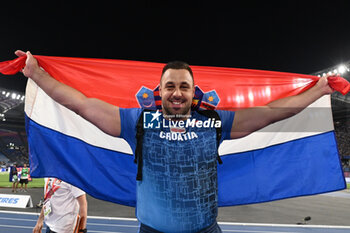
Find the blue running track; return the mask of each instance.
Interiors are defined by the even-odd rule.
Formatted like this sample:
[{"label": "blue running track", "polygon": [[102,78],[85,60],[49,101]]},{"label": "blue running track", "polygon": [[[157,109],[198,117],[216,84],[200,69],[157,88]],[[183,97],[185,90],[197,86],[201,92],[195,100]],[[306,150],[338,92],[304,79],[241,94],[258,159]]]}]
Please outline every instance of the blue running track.
[{"label": "blue running track", "polygon": [[[265,224],[256,224],[234,223],[221,222],[219,224],[223,232],[257,233],[346,233],[350,232],[350,226],[336,226],[302,225]],[[89,216],[87,226],[89,233],[137,233],[138,231],[139,222],[135,219],[131,218],[125,218],[93,217]],[[31,213],[7,211],[0,211],[0,233],[31,233],[33,228],[35,225],[38,217],[38,213]],[[45,232],[45,226],[42,232]]]}]

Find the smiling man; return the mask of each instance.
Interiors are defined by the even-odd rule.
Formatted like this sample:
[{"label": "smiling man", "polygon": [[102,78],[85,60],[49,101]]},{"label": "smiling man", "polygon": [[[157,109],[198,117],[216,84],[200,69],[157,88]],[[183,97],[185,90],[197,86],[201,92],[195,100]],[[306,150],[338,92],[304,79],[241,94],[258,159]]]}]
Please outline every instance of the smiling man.
[{"label": "smiling man", "polygon": [[[142,140],[142,156],[138,165],[142,170],[142,179],[137,181],[137,217],[141,223],[140,232],[222,232],[216,222],[218,201],[217,170],[217,147],[223,140],[243,137],[274,122],[293,116],[322,96],[334,92],[329,86],[326,77],[321,78],[315,86],[296,96],[288,97],[274,101],[264,106],[253,108],[242,109],[235,112],[227,111],[215,111],[220,119],[220,126],[222,133],[221,140],[217,144],[217,124],[209,124],[205,127],[205,122],[209,122],[211,118],[200,112],[190,110],[195,89],[192,71],[188,64],[181,62],[170,62],[164,68],[161,76],[159,93],[162,101],[162,114],[155,116],[160,122],[159,127],[144,129]],[[27,55],[26,65],[23,70],[23,74],[31,79],[53,99],[57,102],[78,114],[95,125],[107,134],[123,138],[131,145],[134,152],[136,143],[137,125],[143,109],[128,109],[120,108],[97,99],[87,97],[78,91],[57,81],[39,67],[35,58],[29,52],[15,51],[18,56]],[[196,123],[194,124],[180,124],[180,121]]]},{"label": "smiling man", "polygon": [[159,92],[162,99],[162,106],[163,114],[177,118],[183,119],[190,116],[190,112],[191,108],[192,100],[194,96],[194,83],[192,71],[188,65],[184,63],[180,62],[171,62],[166,65],[163,70],[160,82],[160,87]]}]

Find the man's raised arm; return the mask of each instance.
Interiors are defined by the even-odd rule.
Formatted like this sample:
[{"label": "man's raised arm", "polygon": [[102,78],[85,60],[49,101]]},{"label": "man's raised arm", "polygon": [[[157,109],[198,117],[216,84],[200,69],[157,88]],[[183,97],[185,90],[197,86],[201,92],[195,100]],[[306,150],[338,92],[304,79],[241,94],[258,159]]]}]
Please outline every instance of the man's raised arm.
[{"label": "man's raised arm", "polygon": [[48,95],[58,103],[66,107],[90,122],[106,133],[113,136],[119,136],[121,131],[119,108],[115,106],[95,98],[89,98],[80,92],[73,88],[57,81],[46,72],[40,68],[37,61],[30,52],[25,52],[18,50],[14,53],[19,57],[27,55],[26,64],[22,72],[27,77],[31,79]]},{"label": "man's raised arm", "polygon": [[294,96],[287,97],[273,101],[265,106],[248,108],[236,111],[234,121],[231,130],[231,139],[239,138],[243,137],[260,129],[268,125],[273,123],[293,116],[301,111],[309,105],[324,95],[333,93],[334,90],[328,85],[327,77],[323,77],[317,82],[315,86],[304,92],[298,95]]}]

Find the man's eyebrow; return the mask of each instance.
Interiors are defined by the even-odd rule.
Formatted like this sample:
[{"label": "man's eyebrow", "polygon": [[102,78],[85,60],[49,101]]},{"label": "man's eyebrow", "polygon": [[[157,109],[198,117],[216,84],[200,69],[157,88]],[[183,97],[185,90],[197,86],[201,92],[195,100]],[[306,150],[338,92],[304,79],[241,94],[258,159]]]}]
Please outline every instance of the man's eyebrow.
[{"label": "man's eyebrow", "polygon": [[168,81],[164,84],[167,85],[173,85],[175,83],[172,81]]},{"label": "man's eyebrow", "polygon": [[[171,81],[167,81],[164,85],[166,86],[167,85],[175,85],[175,82]],[[192,84],[188,83],[190,82],[184,81],[179,84],[181,85],[189,85],[189,86]]]}]

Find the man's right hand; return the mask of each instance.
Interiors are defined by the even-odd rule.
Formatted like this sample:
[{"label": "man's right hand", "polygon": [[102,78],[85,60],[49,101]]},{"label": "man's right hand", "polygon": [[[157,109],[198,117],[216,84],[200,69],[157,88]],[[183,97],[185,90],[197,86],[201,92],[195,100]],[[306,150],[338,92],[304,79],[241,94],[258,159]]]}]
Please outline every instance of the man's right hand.
[{"label": "man's right hand", "polygon": [[33,78],[35,75],[35,73],[41,70],[39,66],[37,61],[29,51],[25,52],[20,50],[15,51],[15,53],[18,57],[27,56],[26,63],[26,65],[22,71],[22,72],[25,76],[29,78]]}]

